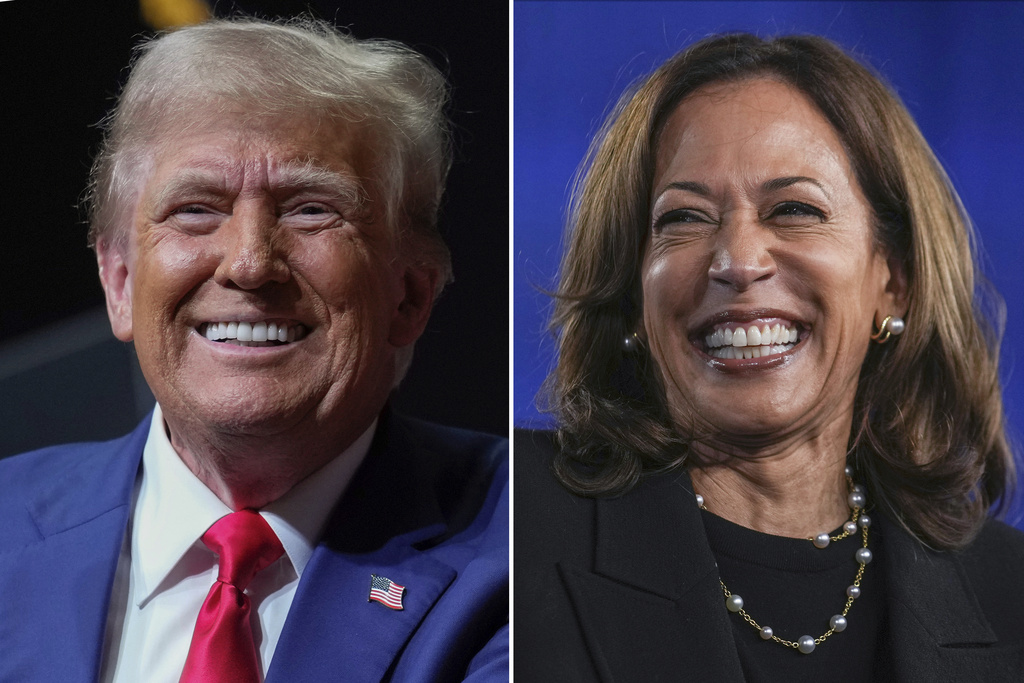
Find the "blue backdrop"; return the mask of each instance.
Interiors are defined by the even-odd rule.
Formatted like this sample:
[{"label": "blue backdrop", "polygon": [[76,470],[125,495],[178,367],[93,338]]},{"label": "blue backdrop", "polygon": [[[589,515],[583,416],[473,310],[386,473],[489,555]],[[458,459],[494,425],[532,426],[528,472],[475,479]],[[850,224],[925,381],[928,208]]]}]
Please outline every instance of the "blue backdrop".
[{"label": "blue backdrop", "polygon": [[1024,339],[1024,125],[1024,2],[515,2],[514,7],[514,421],[517,426],[546,425],[550,419],[536,410],[535,395],[553,364],[553,341],[545,329],[551,301],[541,292],[555,283],[570,183],[591,139],[624,88],[686,45],[712,33],[742,30],[764,35],[811,33],[831,38],[879,70],[896,89],[948,171],[981,235],[983,268],[1007,301],[1008,314],[1001,373],[1012,435],[1019,441],[1024,429],[1024,354],[1015,340]]}]

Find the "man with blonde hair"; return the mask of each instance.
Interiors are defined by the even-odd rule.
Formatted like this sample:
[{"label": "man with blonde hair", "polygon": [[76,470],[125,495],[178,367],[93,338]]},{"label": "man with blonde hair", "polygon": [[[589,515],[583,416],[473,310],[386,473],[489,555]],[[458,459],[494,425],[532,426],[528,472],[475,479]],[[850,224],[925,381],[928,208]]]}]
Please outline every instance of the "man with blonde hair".
[{"label": "man with blonde hair", "polygon": [[436,297],[450,277],[449,253],[437,230],[437,211],[450,162],[444,78],[422,56],[394,42],[356,40],[320,22],[271,23],[247,19],[211,22],[161,36],[143,46],[106,128],[90,184],[90,230],[114,335],[134,345],[158,407],[132,434],[113,442],[52,448],[0,461],[0,622],[15,626],[0,628],[0,681],[432,681],[507,680],[508,558],[507,443],[502,439],[405,419],[388,409],[388,396],[405,372]]}]

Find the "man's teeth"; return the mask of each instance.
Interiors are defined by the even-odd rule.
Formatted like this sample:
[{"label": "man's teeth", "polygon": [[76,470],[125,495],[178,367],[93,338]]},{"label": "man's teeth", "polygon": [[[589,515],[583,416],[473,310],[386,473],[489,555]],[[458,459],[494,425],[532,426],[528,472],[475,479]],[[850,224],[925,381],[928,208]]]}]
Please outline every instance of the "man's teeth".
[{"label": "man's teeth", "polygon": [[199,330],[207,339],[245,345],[266,342],[289,343],[303,338],[307,332],[302,324],[290,325],[262,322],[251,323],[230,321],[228,322],[213,322],[207,323]]},{"label": "man's teeth", "polygon": [[799,339],[799,328],[789,327],[777,323],[772,326],[766,324],[735,328],[719,327],[711,334],[705,337],[709,355],[722,359],[746,359],[757,358],[786,352],[793,348]]}]

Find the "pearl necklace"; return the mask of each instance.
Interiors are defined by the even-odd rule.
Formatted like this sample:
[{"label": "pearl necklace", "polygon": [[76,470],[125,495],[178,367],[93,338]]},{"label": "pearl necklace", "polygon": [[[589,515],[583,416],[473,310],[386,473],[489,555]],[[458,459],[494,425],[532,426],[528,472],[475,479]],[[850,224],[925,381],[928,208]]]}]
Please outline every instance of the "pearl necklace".
[{"label": "pearl necklace", "polygon": [[[863,541],[854,558],[859,565],[853,582],[846,590],[847,599],[841,612],[832,616],[829,622],[829,629],[817,638],[805,634],[793,642],[775,635],[771,626],[762,626],[745,611],[743,597],[731,592],[723,581],[719,580],[725,599],[726,608],[731,612],[739,614],[746,622],[759,631],[761,639],[774,642],[795,649],[804,654],[810,654],[819,645],[832,635],[845,630],[848,624],[847,616],[854,602],[861,594],[861,583],[866,565],[872,560],[872,554],[868,547],[868,532],[871,521],[870,516],[861,512],[867,501],[863,487],[853,484],[851,467],[847,467],[845,472],[849,490],[847,501],[852,511],[850,520],[844,523],[841,533],[831,536],[824,531],[809,539],[816,548],[822,549],[828,546],[831,541],[839,541],[855,533],[860,529]],[[699,507],[707,512],[703,495],[695,494],[696,500]]]}]

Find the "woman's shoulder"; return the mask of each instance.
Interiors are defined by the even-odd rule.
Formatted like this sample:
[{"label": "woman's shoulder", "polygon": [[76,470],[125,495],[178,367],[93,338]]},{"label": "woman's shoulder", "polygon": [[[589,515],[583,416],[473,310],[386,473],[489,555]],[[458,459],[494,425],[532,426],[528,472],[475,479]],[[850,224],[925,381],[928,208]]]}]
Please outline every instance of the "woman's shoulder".
[{"label": "woman's shoulder", "polygon": [[560,546],[567,538],[587,536],[592,532],[594,500],[575,494],[562,485],[554,470],[558,447],[554,432],[537,430],[515,430],[513,434],[513,461],[516,545],[521,541],[535,549],[551,540],[554,549]]},{"label": "woman's shoulder", "polygon": [[539,497],[552,502],[560,501],[573,506],[586,499],[575,495],[562,485],[555,473],[554,467],[559,449],[554,431],[517,429],[513,433],[513,465],[516,489],[535,500]]},{"label": "woman's shoulder", "polygon": [[969,585],[990,626],[1001,640],[1020,641],[1020,615],[1024,610],[1024,532],[999,521],[991,519],[986,521],[978,535],[967,547],[956,553]]},{"label": "woman's shoulder", "polygon": [[976,538],[965,548],[959,552],[960,559],[974,580],[975,585],[990,586],[997,584],[1004,586],[1008,584],[1024,588],[1024,532],[1001,521],[989,519],[985,523]]},{"label": "woman's shoulder", "polygon": [[555,431],[548,430],[516,429],[513,432],[514,464],[516,477],[523,476],[531,480],[537,478],[546,481],[554,477],[553,466],[559,450]]},{"label": "woman's shoulder", "polygon": [[555,438],[555,432],[550,430],[526,429],[517,428],[513,432],[513,442],[516,453],[532,460],[545,459],[552,460],[557,450]]},{"label": "woman's shoulder", "polygon": [[553,476],[552,467],[557,451],[554,431],[538,430],[514,429],[513,434],[513,464],[516,481],[528,486],[536,485],[540,481],[545,481]]}]

